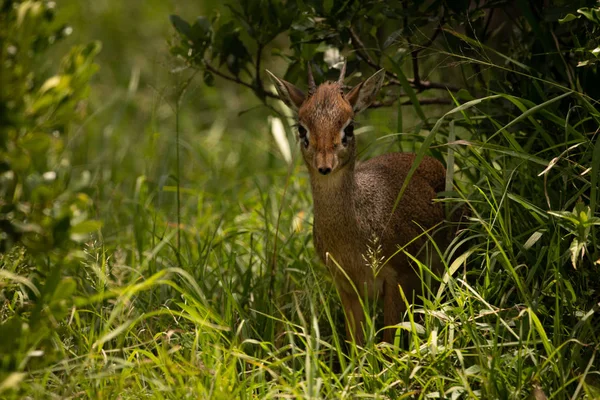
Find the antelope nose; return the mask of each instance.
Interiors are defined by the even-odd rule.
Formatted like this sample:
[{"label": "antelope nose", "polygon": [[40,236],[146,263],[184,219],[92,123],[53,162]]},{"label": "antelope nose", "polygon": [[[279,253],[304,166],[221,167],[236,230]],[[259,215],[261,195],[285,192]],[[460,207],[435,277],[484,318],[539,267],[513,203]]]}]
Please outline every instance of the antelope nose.
[{"label": "antelope nose", "polygon": [[330,173],[331,172],[331,168],[327,167],[321,167],[317,169],[322,175],[326,175]]}]

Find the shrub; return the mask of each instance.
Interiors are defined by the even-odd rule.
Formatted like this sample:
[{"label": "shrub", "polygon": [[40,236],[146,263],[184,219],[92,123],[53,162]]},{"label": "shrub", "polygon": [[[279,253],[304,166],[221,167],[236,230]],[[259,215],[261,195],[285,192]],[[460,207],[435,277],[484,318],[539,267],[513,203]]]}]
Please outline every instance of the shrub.
[{"label": "shrub", "polygon": [[86,100],[89,90],[88,82],[97,69],[93,59],[100,50],[99,43],[72,47],[55,68],[52,62],[53,53],[48,51],[70,33],[70,27],[60,23],[55,17],[54,2],[7,0],[0,3],[0,305],[0,355],[0,371],[24,370],[32,361],[32,348],[44,355],[43,362],[52,362],[57,351],[52,339],[71,304],[76,282],[65,273],[68,266],[75,265],[82,252],[79,243],[89,239],[89,233],[97,230],[100,222],[90,219],[92,201],[88,193],[89,173],[73,174],[69,159],[68,139],[74,127],[87,116]]}]

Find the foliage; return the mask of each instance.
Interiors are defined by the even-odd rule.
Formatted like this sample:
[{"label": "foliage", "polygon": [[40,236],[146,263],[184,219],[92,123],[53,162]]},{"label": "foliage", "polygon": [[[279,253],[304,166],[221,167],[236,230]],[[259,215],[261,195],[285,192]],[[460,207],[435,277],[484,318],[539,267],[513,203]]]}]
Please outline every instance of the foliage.
[{"label": "foliage", "polygon": [[[555,231],[557,222],[548,215],[561,216],[561,210],[572,209],[580,195],[582,207],[590,205],[589,216],[597,214],[598,151],[594,141],[600,116],[597,105],[600,84],[594,63],[589,60],[581,61],[581,46],[597,47],[598,8],[580,7],[586,3],[554,2],[550,8],[527,2],[477,2],[466,8],[464,4],[379,1],[319,2],[249,2],[231,5],[230,16],[200,17],[192,27],[178,16],[170,16],[179,38],[171,44],[172,53],[184,60],[190,67],[204,72],[205,77],[217,73],[224,78],[252,89],[261,100],[278,97],[263,85],[261,66],[264,47],[269,46],[272,54],[282,56],[288,63],[284,78],[293,82],[304,79],[308,62],[314,65],[318,76],[333,77],[341,59],[340,52],[346,56],[350,71],[359,76],[364,69],[386,67],[387,90],[375,107],[407,103],[421,120],[415,131],[430,128],[435,117],[425,116],[424,104],[458,104],[499,93],[501,97],[489,97],[476,108],[473,115],[448,116],[443,124],[437,124],[422,144],[447,143],[450,136],[462,156],[456,159],[461,167],[459,175],[484,192],[472,199],[473,204],[515,193],[514,206],[536,211],[530,216],[540,224],[531,224],[529,218],[513,222],[510,227],[524,234],[536,232],[534,244],[542,233]],[[587,225],[585,229],[577,228],[575,243],[561,246],[560,260],[571,259],[574,267],[580,257],[590,268],[600,256],[594,228]],[[444,58],[450,59],[450,65],[460,66],[458,73],[438,75],[453,82],[433,81],[438,71],[428,72],[429,81],[421,77],[423,71],[444,62]],[[541,174],[545,177],[544,183],[515,178],[534,166],[539,170],[539,165],[549,165]],[[519,266],[527,254],[517,247],[508,252]],[[397,132],[405,132],[401,117],[406,111],[398,108]],[[447,95],[433,98],[419,94],[433,89]],[[230,60],[229,76],[217,69],[225,60]],[[490,171],[499,169],[504,172],[488,175],[481,164],[488,162]],[[505,232],[506,245],[515,246],[509,232]],[[513,301],[529,303],[528,296],[523,294]],[[278,40],[278,34],[286,32],[290,42]],[[413,77],[408,79],[404,64],[410,65]],[[568,163],[563,169],[557,165],[564,157]],[[577,197],[564,197],[573,190]],[[589,269],[581,273],[585,278],[591,273]],[[550,213],[540,216],[538,212],[545,209]],[[593,304],[596,294],[585,303]],[[583,250],[591,242],[591,252]],[[236,40],[236,46],[223,45]],[[586,52],[595,56],[594,49]]]},{"label": "foliage", "polygon": [[[596,2],[483,2],[337,1],[250,1],[169,6],[159,0],[149,0],[145,8],[133,2],[64,2],[56,14],[50,1],[0,2],[2,157],[2,205],[15,208],[2,214],[5,250],[0,255],[0,392],[2,398],[361,398],[600,398],[598,347],[599,258],[598,217],[600,156],[597,65],[593,51],[597,45]],[[292,145],[294,134],[262,72],[265,66],[303,88],[309,60],[319,80],[336,78],[342,57],[348,60],[349,85],[384,66],[387,83],[375,107],[361,116],[357,134],[362,158],[396,150],[429,153],[453,166],[448,177],[456,187],[440,197],[450,208],[464,203],[473,210],[470,223],[448,250],[446,275],[426,289],[423,304],[409,309],[395,344],[379,344],[380,308],[368,303],[365,348],[346,343],[341,308],[330,278],[315,256],[311,238],[311,204],[308,177]],[[162,53],[170,12],[172,63],[152,57]],[[8,63],[8,42],[30,50],[19,53],[19,69]],[[61,14],[74,23],[75,34],[60,40]],[[95,57],[99,45],[79,46],[89,39],[102,39],[105,51]],[[96,70],[94,59],[103,65],[88,94],[88,79]],[[20,14],[33,19],[28,29],[17,29]],[[268,136],[267,115],[275,138]],[[374,248],[372,268],[379,262]],[[58,69],[51,64],[63,57]]]},{"label": "foliage", "polygon": [[0,249],[4,254],[0,254],[0,299],[4,302],[0,327],[0,364],[5,371],[30,365],[28,351],[33,347],[45,354],[47,363],[57,353],[50,337],[67,314],[75,286],[74,279],[61,273],[63,267],[76,261],[80,252],[79,245],[100,227],[100,223],[89,218],[92,201],[86,190],[89,184],[89,172],[80,174],[74,172],[64,148],[69,145],[65,139],[74,124],[85,117],[89,81],[97,68],[93,61],[100,48],[98,43],[73,47],[62,59],[57,69],[44,62],[46,53],[69,33],[70,28],[56,21],[53,1],[3,1],[0,7]]},{"label": "foliage", "polygon": [[[592,46],[598,38],[593,8],[579,8],[577,12],[586,18],[577,18],[570,13],[558,25],[559,17],[567,10],[575,10],[586,2],[555,2],[548,8],[536,3],[507,1],[475,2],[469,7],[460,2],[435,2],[357,1],[333,1],[319,2],[245,1],[228,5],[231,11],[227,16],[217,12],[210,18],[200,16],[192,26],[175,14],[170,18],[178,34],[171,47],[171,52],[202,71],[210,84],[214,74],[252,89],[259,98],[277,97],[264,86],[261,68],[266,48],[270,49],[272,55],[283,58],[288,63],[283,78],[292,82],[306,80],[308,61],[313,65],[318,79],[337,77],[340,59],[336,51],[341,50],[346,54],[350,73],[386,67],[389,87],[380,105],[390,105],[399,100],[413,104],[417,113],[423,116],[415,95],[427,91],[442,91],[439,97],[425,96],[420,99],[422,104],[450,104],[443,92],[464,89],[472,95],[481,94],[491,90],[519,94],[525,89],[535,94],[535,85],[529,81],[530,88],[514,86],[528,84],[519,77],[532,72],[552,82],[569,82],[571,88],[586,92],[593,98],[598,97],[596,75],[575,69],[572,51],[580,53],[582,45]],[[451,74],[434,70],[439,51],[445,52],[462,64],[462,75]],[[489,75],[481,71],[499,63],[506,64]],[[422,78],[425,70],[427,76],[439,76],[446,79],[438,82]],[[229,75],[217,69],[226,62]],[[407,78],[405,69],[411,70],[414,78]],[[289,42],[280,39],[283,32],[289,37]],[[562,39],[555,43],[553,35]]]},{"label": "foliage", "polygon": [[74,122],[82,120],[86,112],[85,99],[89,91],[88,82],[96,70],[93,60],[100,48],[98,43],[73,47],[60,63],[60,68],[54,73],[44,62],[44,53],[69,32],[70,28],[55,21],[53,1],[4,1],[1,8],[0,49],[0,163],[2,171],[0,182],[0,248],[6,250],[16,243],[21,243],[31,250],[41,252],[68,248],[65,242],[86,240],[89,232],[95,231],[99,224],[87,218],[92,199],[83,191],[88,183],[86,176],[73,176],[68,159],[64,157],[65,137]]},{"label": "foliage", "polygon": [[[264,102],[277,97],[261,80],[264,47],[287,62],[284,78],[303,85],[309,61],[320,79],[334,78],[343,58],[347,60],[351,82],[368,70],[386,69],[386,89],[374,107],[397,105],[397,136],[402,147],[411,142],[421,155],[433,145],[448,147],[458,167],[460,193],[471,193],[466,200],[474,210],[473,224],[462,240],[470,239],[468,277],[485,300],[504,308],[519,303],[541,316],[541,326],[552,326],[552,320],[561,319],[575,330],[556,329],[543,335],[560,348],[561,357],[578,361],[580,366],[594,361],[595,350],[570,344],[571,339],[590,345],[598,340],[590,329],[598,318],[591,316],[599,297],[596,271],[600,250],[597,236],[599,145],[597,136],[600,114],[597,101],[600,85],[594,61],[597,42],[597,4],[590,2],[569,3],[555,2],[548,8],[532,2],[473,2],[468,8],[464,4],[379,1],[319,2],[298,2],[290,7],[297,16],[290,25],[287,14],[278,11],[283,2],[265,2],[259,15],[269,14],[255,26],[245,10],[252,2],[242,2],[226,17],[220,15],[202,28],[207,32],[219,32],[223,25],[237,36],[260,29],[287,34],[289,42],[273,35],[266,41],[250,33],[238,46],[228,48],[208,34],[200,47],[193,36],[179,26],[185,22],[173,15],[178,40],[172,42],[172,52],[190,67],[250,88]],[[423,136],[406,137],[402,105],[412,105],[412,114],[421,120],[413,132],[425,131]],[[455,108],[441,116],[428,116],[424,105],[453,103]],[[228,74],[217,69],[227,59],[237,59],[235,69],[228,65]],[[440,70],[440,65],[458,66],[454,73]],[[486,387],[485,397],[494,397],[492,387]],[[539,378],[528,376],[533,387]]]},{"label": "foliage", "polygon": [[558,21],[561,23],[567,23],[580,18],[589,20],[589,26],[590,24],[587,42],[580,43],[585,47],[573,49],[581,58],[577,66],[580,67],[593,67],[593,72],[597,72],[597,68],[596,64],[599,57],[600,59],[600,42],[598,39],[600,31],[600,8],[597,7],[593,8],[584,7],[577,10],[577,15],[569,13],[563,18]]}]

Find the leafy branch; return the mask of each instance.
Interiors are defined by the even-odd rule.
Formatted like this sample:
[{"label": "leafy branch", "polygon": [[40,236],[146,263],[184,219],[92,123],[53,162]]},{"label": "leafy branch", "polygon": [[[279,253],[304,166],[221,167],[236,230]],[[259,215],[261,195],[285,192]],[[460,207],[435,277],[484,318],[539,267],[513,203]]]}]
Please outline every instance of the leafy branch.
[{"label": "leafy branch", "polygon": [[[353,24],[343,27],[334,25],[341,22],[318,7],[290,8],[276,2],[259,2],[242,1],[238,6],[228,5],[232,17],[213,18],[210,23],[207,17],[199,17],[193,25],[173,14],[170,19],[177,32],[176,40],[171,43],[171,52],[190,66],[204,72],[204,80],[207,85],[214,84],[214,75],[249,89],[267,106],[267,99],[279,99],[278,95],[266,87],[261,76],[265,49],[289,61],[289,65],[285,77],[292,82],[305,79],[307,60],[315,65],[318,75],[326,78],[334,68],[335,61],[328,60],[324,50],[320,43],[325,42],[328,48],[336,48],[344,52],[354,70],[361,68],[362,61],[371,68],[377,70],[384,67],[372,57]],[[442,30],[443,18],[423,46],[412,50],[414,76],[406,79],[418,94],[428,90],[459,91],[460,87],[454,84],[425,80],[419,76],[419,52],[433,45]],[[392,95],[388,90],[387,99],[373,103],[373,107],[388,107],[401,100],[400,105],[412,105],[410,101],[402,101],[403,94]],[[384,86],[390,88],[402,86],[401,79],[388,68]],[[286,52],[275,39],[282,34],[287,34],[292,42],[290,47],[293,53]],[[419,99],[420,104],[449,104],[451,100],[441,97]],[[362,13],[356,8],[359,2],[351,2],[355,19]],[[222,71],[225,65],[228,71]]]}]

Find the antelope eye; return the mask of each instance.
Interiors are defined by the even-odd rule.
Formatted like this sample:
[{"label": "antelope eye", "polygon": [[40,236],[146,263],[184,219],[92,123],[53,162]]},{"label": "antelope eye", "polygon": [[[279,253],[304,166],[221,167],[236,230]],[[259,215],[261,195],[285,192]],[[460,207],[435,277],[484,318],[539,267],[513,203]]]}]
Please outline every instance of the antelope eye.
[{"label": "antelope eye", "polygon": [[302,141],[303,146],[306,148],[308,148],[309,142],[308,133],[305,127],[299,124],[298,123],[298,128],[297,126],[299,137]]},{"label": "antelope eye", "polygon": [[349,123],[344,129],[344,133],[342,137],[342,144],[345,146],[347,146],[348,142],[348,138],[352,138],[354,135],[354,127],[353,123]]},{"label": "antelope eye", "polygon": [[305,127],[301,125],[298,125],[297,130],[298,128],[298,133],[300,138],[303,139],[306,137],[307,131]]},{"label": "antelope eye", "polygon": [[344,127],[344,132],[346,137],[353,137],[354,135],[354,125],[355,124],[351,123],[347,125],[345,129]]}]

